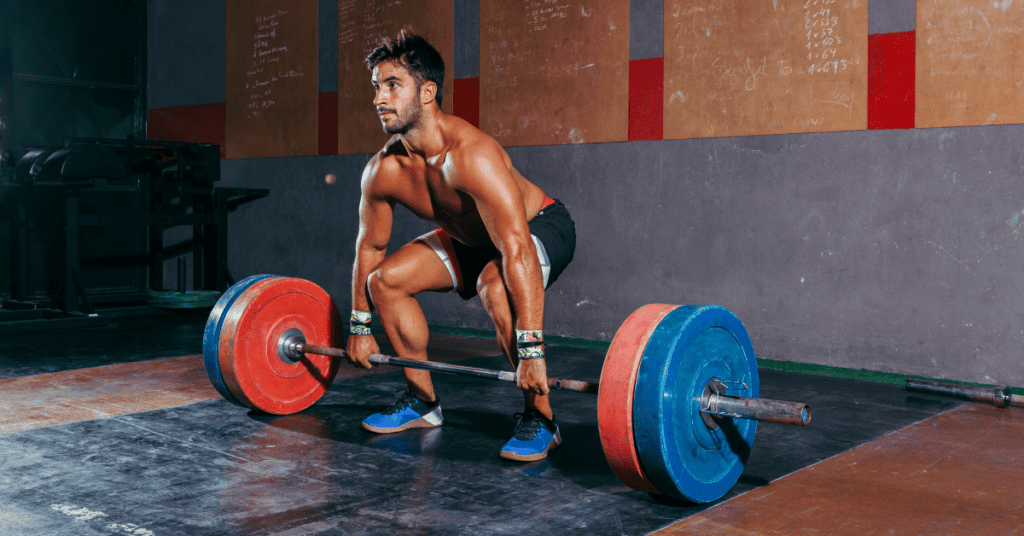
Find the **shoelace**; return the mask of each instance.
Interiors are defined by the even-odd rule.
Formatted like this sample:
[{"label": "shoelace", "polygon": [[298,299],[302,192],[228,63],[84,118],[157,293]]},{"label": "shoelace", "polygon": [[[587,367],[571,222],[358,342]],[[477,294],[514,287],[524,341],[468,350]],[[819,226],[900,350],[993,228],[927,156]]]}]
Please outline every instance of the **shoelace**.
[{"label": "shoelace", "polygon": [[411,406],[416,402],[417,398],[406,389],[399,389],[394,391],[394,393],[401,393],[400,397],[393,404],[393,405],[384,410],[382,413],[386,415],[391,415]]},{"label": "shoelace", "polygon": [[540,415],[535,412],[531,411],[524,413],[518,413],[514,414],[514,418],[519,420],[514,436],[515,439],[526,441],[534,439],[537,435],[542,425]]}]

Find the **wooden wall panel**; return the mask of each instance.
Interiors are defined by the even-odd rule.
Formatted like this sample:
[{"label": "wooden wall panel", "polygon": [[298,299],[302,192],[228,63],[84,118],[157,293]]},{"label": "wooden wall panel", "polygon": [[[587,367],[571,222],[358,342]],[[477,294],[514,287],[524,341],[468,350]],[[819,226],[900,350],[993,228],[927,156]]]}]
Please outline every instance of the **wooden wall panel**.
[{"label": "wooden wall panel", "polygon": [[547,0],[511,2],[504,0],[480,0],[480,110],[481,128],[504,146],[542,145],[623,141],[628,139],[629,0],[566,0],[555,3]]},{"label": "wooden wall panel", "polygon": [[381,38],[396,36],[403,27],[423,37],[442,55],[446,68],[442,91],[442,112],[452,114],[454,47],[454,3],[450,0],[420,0],[401,2],[393,0],[339,0],[338,42],[339,52],[338,111],[339,117],[338,154],[359,154],[376,152],[382,148],[390,136],[384,133],[373,103],[373,90],[369,71],[362,62],[378,44]]},{"label": "wooden wall panel", "polygon": [[1024,123],[1024,2],[1007,0],[917,0],[916,79],[916,127],[929,127]]},{"label": "wooden wall panel", "polygon": [[773,0],[769,1],[727,0],[666,0],[664,19],[665,77],[664,106],[664,136],[668,139],[855,130],[867,127],[868,2],[864,0]]},{"label": "wooden wall panel", "polygon": [[316,0],[227,0],[226,35],[226,105],[225,158],[251,158],[317,155],[318,43],[318,4]]}]

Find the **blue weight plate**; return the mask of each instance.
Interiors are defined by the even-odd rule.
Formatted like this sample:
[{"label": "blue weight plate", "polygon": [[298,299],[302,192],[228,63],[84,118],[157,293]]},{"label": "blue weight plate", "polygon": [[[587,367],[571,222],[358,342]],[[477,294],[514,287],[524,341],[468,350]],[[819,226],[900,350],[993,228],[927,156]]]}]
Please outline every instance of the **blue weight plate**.
[{"label": "blue weight plate", "polygon": [[205,367],[211,382],[220,395],[232,403],[245,407],[229,391],[224,383],[218,360],[218,344],[221,327],[225,316],[237,297],[252,285],[259,281],[277,276],[260,274],[247,277],[237,282],[224,292],[214,306],[209,316],[205,327],[203,339],[203,353]]},{"label": "blue weight plate", "polygon": [[747,332],[737,317],[723,307],[690,305],[678,308],[664,317],[649,339],[638,370],[633,403],[635,440],[643,469],[656,488],[666,495],[699,503],[711,502],[720,498],[731,489],[742,473],[754,441],[757,421],[742,419],[721,419],[718,428],[708,428],[699,412],[701,398],[709,380],[715,377],[734,383],[727,394],[748,397],[759,397],[759,381],[755,355]]}]

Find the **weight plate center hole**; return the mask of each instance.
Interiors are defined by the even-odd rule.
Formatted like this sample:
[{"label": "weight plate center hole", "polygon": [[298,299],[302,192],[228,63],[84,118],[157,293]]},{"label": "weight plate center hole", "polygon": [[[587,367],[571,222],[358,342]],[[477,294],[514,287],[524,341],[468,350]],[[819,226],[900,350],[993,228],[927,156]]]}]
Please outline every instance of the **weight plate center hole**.
[{"label": "weight plate center hole", "polygon": [[284,364],[292,365],[298,363],[304,355],[296,349],[297,345],[303,345],[307,343],[303,333],[298,329],[294,328],[290,328],[280,335],[277,347],[278,349],[278,356]]}]

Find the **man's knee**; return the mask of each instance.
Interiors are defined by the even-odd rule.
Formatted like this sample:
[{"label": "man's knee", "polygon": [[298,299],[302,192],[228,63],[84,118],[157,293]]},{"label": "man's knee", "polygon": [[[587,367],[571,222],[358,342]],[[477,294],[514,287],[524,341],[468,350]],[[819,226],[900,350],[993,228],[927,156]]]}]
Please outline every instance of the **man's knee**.
[{"label": "man's knee", "polygon": [[507,299],[505,286],[498,269],[492,262],[486,266],[481,272],[477,279],[476,286],[477,292],[481,299],[489,310],[491,304],[498,303]]},{"label": "man's knee", "polygon": [[496,305],[501,305],[506,298],[504,295],[504,289],[502,285],[488,284],[478,284],[477,288],[477,292],[487,311],[493,315]]},{"label": "man's knee", "polygon": [[367,279],[367,285],[372,298],[377,303],[393,295],[397,291],[401,291],[401,279],[395,268],[384,265],[378,268],[371,273]]},{"label": "man's knee", "polygon": [[508,337],[508,332],[513,326],[513,314],[504,282],[498,270],[485,270],[478,279],[477,288],[480,299],[499,332],[499,337]]}]

